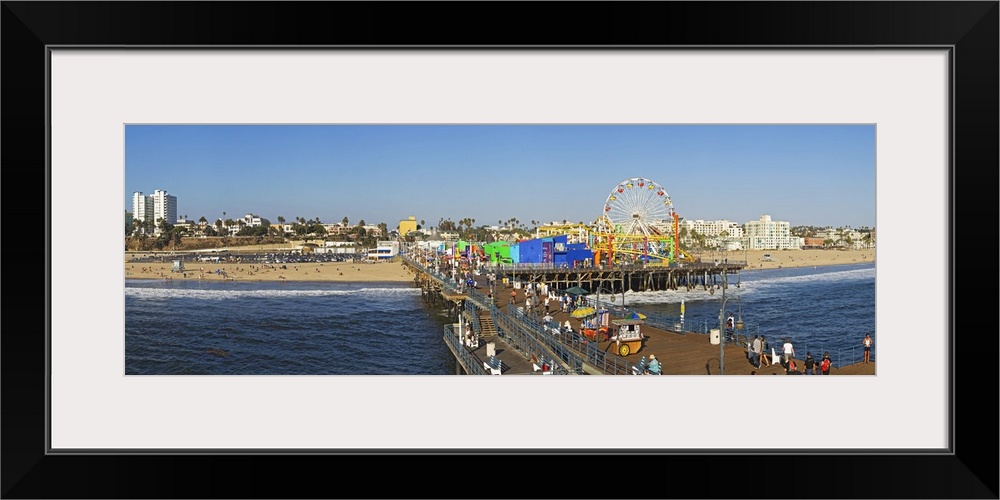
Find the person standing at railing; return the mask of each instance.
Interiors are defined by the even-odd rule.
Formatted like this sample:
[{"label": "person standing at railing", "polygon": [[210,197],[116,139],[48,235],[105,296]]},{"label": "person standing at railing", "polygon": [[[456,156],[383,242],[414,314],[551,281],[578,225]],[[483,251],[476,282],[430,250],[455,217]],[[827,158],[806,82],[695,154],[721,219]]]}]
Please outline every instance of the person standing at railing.
[{"label": "person standing at railing", "polygon": [[864,354],[864,363],[867,364],[870,362],[870,349],[873,344],[873,340],[868,332],[863,340]]},{"label": "person standing at railing", "polygon": [[830,369],[832,365],[828,352],[825,352],[822,360],[820,364],[821,371],[822,375],[830,375]]}]

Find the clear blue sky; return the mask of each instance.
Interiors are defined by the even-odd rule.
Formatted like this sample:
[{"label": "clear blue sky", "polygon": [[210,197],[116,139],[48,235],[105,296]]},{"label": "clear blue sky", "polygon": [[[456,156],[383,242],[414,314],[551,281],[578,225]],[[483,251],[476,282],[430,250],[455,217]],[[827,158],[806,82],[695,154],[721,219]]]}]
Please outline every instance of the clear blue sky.
[{"label": "clear blue sky", "polygon": [[495,225],[513,217],[530,227],[530,220],[590,222],[602,215],[606,199],[619,182],[632,177],[644,177],[664,186],[680,218],[712,220],[721,219],[744,223],[765,214],[794,225],[875,227],[875,127],[871,125],[344,125],[130,125],[126,127],[124,208],[130,212],[132,192],[150,194],[158,188],[178,197],[178,217],[237,218],[251,212],[276,223],[279,215],[292,222],[297,216],[332,223],[347,217],[351,224],[385,222],[391,230],[410,215],[432,227],[442,218],[474,218],[477,225]]}]

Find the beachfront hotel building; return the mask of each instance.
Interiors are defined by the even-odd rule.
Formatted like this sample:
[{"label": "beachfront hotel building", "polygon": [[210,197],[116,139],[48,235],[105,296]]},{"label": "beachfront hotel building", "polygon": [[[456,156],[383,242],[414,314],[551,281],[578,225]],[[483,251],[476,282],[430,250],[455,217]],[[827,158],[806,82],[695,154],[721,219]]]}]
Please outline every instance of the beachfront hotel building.
[{"label": "beachfront hotel building", "polygon": [[816,233],[815,237],[824,241],[824,247],[827,239],[831,242],[831,246],[841,248],[855,249],[872,248],[874,241],[874,229],[869,232],[862,232],[849,228],[828,229],[827,231],[821,231]]},{"label": "beachfront hotel building", "polygon": [[694,239],[693,234],[705,235],[706,246],[720,248],[730,250],[736,250],[740,248],[744,233],[743,228],[740,224],[726,220],[716,220],[712,221],[683,219],[677,222],[680,229],[686,229],[686,235],[682,239],[682,244],[691,245]]},{"label": "beachfront hotel building", "polygon": [[[177,197],[169,194],[165,191],[156,189],[152,195],[145,195],[141,192],[134,192],[132,201],[133,207],[133,221],[144,221],[149,220],[157,223],[161,218],[170,224],[177,223]],[[160,231],[159,227],[155,227],[154,232],[157,233]]]},{"label": "beachfront hotel building", "polygon": [[794,237],[790,234],[790,223],[786,221],[773,221],[770,215],[761,215],[757,221],[751,221],[744,224],[745,235],[743,239],[746,248],[751,250],[758,249],[799,249],[802,243],[802,238]]}]

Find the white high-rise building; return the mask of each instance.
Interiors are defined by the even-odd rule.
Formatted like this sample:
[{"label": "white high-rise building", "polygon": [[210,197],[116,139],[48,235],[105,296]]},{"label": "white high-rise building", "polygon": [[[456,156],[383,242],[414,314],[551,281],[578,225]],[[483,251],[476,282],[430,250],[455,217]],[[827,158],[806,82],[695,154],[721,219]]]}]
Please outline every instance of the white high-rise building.
[{"label": "white high-rise building", "polygon": [[141,192],[134,192],[132,202],[133,208],[132,212],[133,216],[133,223],[138,225],[141,222],[147,220],[153,220],[153,212],[154,212],[152,199],[146,196]]},{"label": "white high-rise building", "polygon": [[800,244],[800,238],[792,237],[790,233],[790,223],[786,221],[773,221],[770,215],[761,215],[757,221],[750,221],[745,224],[745,230],[746,248],[751,249],[798,249]]},{"label": "white high-rise building", "polygon": [[153,209],[154,221],[159,221],[161,218],[171,225],[177,223],[177,200],[176,196],[170,195],[165,191],[156,189],[151,197],[153,200]]},{"label": "white high-rise building", "polygon": [[[150,220],[156,223],[161,219],[165,220],[168,224],[175,224],[177,221],[177,200],[176,196],[170,195],[165,191],[161,190],[155,190],[153,194],[146,196],[141,192],[134,192],[133,197],[133,220],[137,222],[142,221]],[[156,232],[160,231],[158,227],[154,231]]]}]

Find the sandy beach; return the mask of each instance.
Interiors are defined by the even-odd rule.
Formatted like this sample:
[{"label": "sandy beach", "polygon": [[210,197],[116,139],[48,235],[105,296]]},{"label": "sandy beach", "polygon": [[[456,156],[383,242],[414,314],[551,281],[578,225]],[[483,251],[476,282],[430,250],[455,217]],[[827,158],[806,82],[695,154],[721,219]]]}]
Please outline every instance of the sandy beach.
[{"label": "sandy beach", "polygon": [[[126,279],[165,279],[233,281],[319,281],[362,282],[410,282],[414,277],[399,261],[376,263],[354,263],[342,262],[285,264],[283,269],[278,265],[231,263],[186,262],[184,273],[172,272],[172,262],[160,263],[130,262],[127,254],[124,269]],[[731,262],[742,262],[745,258],[749,269],[769,269],[850,264],[874,262],[875,249],[861,250],[764,250],[700,253],[703,262],[727,259]],[[771,254],[771,260],[764,260],[764,254]]]},{"label": "sandy beach", "polygon": [[[806,250],[758,250],[709,252],[695,253],[694,256],[700,256],[703,262],[722,261],[727,258],[730,262],[747,262],[747,269],[770,269],[867,263],[875,261],[875,249],[855,250],[835,250],[810,249]],[[764,260],[764,254],[770,254],[770,260]]]},{"label": "sandy beach", "polygon": [[184,273],[172,272],[172,263],[137,263],[125,262],[125,279],[154,279],[236,281],[297,281],[360,282],[411,282],[414,276],[399,261],[378,263],[358,263],[342,262],[285,264],[281,265],[234,263],[208,263],[196,262],[186,263]]}]

